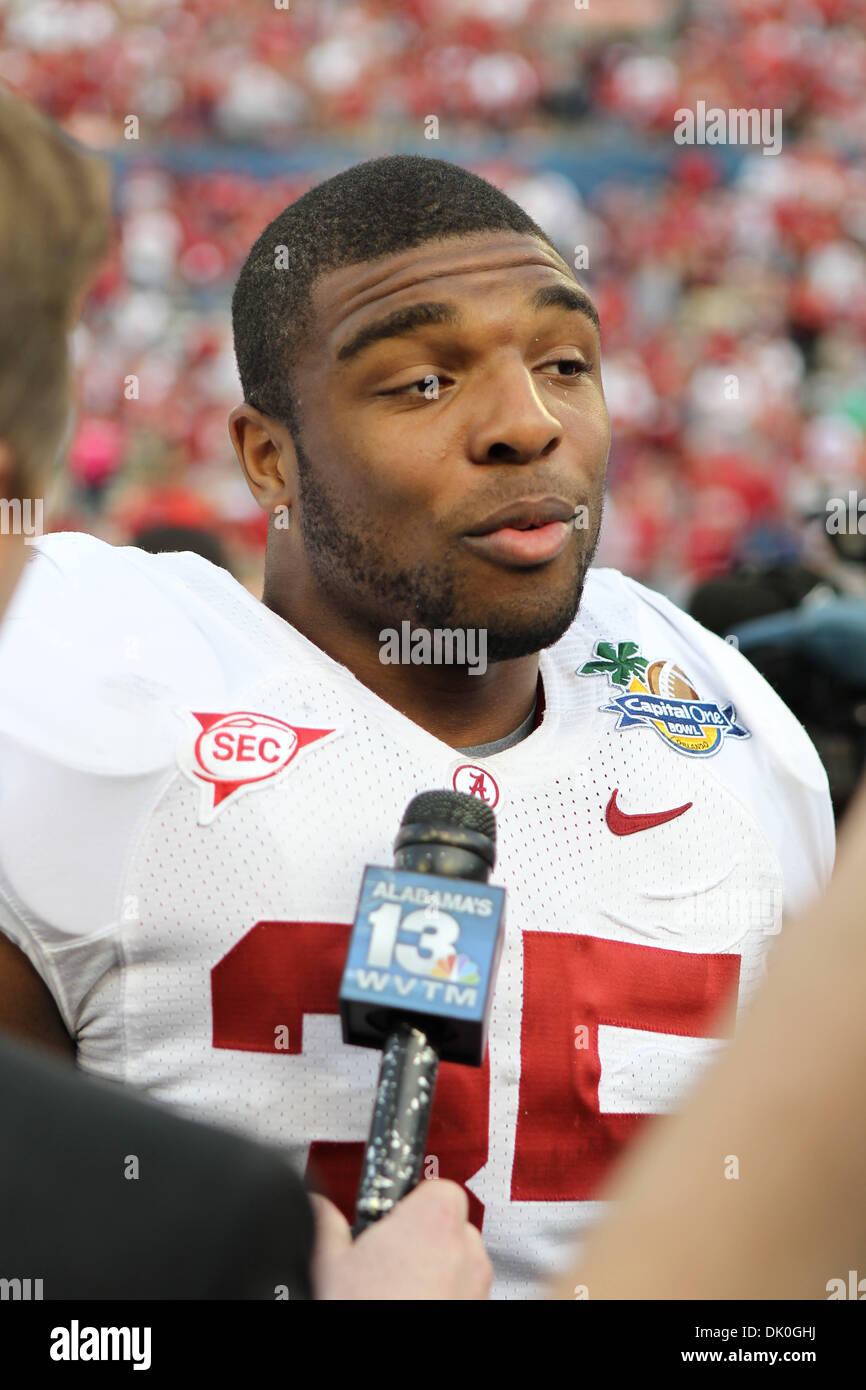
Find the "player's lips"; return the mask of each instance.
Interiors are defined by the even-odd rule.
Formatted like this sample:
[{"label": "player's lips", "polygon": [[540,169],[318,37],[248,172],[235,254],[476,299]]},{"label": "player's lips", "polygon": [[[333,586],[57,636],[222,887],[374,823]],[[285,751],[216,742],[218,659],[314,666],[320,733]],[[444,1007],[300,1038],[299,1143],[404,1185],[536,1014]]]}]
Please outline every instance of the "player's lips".
[{"label": "player's lips", "polygon": [[523,530],[510,527],[504,527],[482,535],[464,537],[467,543],[473,550],[489,559],[511,566],[527,567],[551,561],[563,550],[569,539],[573,529],[569,522],[554,521],[533,529]]},{"label": "player's lips", "polygon": [[524,499],[500,509],[465,534],[465,539],[472,549],[495,562],[518,567],[526,567],[552,561],[565,548],[573,529],[573,520],[576,508],[559,497],[546,497],[538,500]]}]

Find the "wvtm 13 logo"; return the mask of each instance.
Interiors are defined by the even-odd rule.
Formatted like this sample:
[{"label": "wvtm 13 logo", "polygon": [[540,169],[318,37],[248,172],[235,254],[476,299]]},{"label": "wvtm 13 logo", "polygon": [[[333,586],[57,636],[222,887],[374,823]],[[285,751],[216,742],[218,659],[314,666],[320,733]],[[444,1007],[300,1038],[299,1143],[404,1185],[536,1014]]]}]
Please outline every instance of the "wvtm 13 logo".
[{"label": "wvtm 13 logo", "polygon": [[[402,916],[402,904],[392,901],[384,902],[368,916],[372,929],[366,960],[367,970],[358,969],[358,979],[363,988],[381,991],[392,983],[403,997],[423,988],[428,1002],[443,994],[445,1003],[474,1005],[480,978],[476,962],[458,952],[460,925],[450,913],[442,909],[436,900],[424,903],[427,889],[403,889],[403,899],[412,893],[422,905]],[[488,898],[445,893],[441,895],[443,903],[455,897],[458,909],[489,916],[493,905]],[[398,930],[416,937],[417,946],[398,939]],[[376,896],[384,896],[389,886],[380,883],[374,891]],[[392,962],[409,975],[391,974]]]},{"label": "wvtm 13 logo", "polygon": [[828,1301],[839,1300],[866,1300],[866,1277],[860,1279],[858,1271],[848,1270],[847,1282],[841,1277],[832,1278],[826,1283],[827,1297]]}]

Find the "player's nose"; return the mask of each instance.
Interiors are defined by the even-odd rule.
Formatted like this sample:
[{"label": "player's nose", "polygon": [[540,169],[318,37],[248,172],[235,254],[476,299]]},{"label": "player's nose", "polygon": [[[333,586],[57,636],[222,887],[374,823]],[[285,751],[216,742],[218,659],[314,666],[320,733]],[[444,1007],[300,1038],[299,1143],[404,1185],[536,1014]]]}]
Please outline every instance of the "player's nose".
[{"label": "player's nose", "polygon": [[468,450],[470,458],[477,463],[500,462],[528,463],[553,451],[564,435],[562,425],[546,407],[538,391],[531,372],[520,358],[516,357],[498,364],[479,385],[472,403],[472,424],[469,431]]}]

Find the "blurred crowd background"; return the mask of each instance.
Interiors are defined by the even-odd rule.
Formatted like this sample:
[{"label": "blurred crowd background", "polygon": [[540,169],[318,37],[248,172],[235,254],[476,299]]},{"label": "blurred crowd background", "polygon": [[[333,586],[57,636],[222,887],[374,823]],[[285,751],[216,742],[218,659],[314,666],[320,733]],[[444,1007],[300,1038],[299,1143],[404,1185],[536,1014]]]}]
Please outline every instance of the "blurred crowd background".
[{"label": "blurred crowd background", "polygon": [[[827,535],[826,499],[866,488],[866,0],[358,0],[0,0],[0,78],[112,161],[115,178],[116,239],[74,337],[78,411],[65,490],[52,510],[51,529],[84,529],[120,544],[173,527],[204,529],[217,557],[259,593],[266,525],[240,475],[227,434],[226,414],[241,397],[231,342],[230,295],[240,265],[266,222],[307,188],[352,163],[384,153],[411,151],[461,162],[505,189],[542,224],[597,301],[602,318],[603,374],[614,433],[605,520],[597,559],[661,590],[723,634],[741,621],[842,595],[866,605],[866,537]],[[679,146],[673,141],[674,112],[702,101],[716,107],[781,109],[784,147],[775,157],[750,146]],[[837,806],[845,802],[846,769],[863,762],[866,676],[840,696],[819,683],[807,699],[845,704],[845,730],[833,729]],[[800,619],[785,639],[792,664],[773,679],[813,732],[818,725],[796,705],[809,655]],[[830,680],[849,639],[845,627],[820,670]],[[438,140],[424,139],[431,115],[438,119]]]}]

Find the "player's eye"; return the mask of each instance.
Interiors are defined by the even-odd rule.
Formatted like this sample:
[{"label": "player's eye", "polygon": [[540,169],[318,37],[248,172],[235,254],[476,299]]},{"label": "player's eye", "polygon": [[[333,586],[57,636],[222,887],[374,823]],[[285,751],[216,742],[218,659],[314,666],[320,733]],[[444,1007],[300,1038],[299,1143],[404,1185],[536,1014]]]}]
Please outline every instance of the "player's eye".
[{"label": "player's eye", "polygon": [[544,364],[547,368],[553,366],[572,369],[565,372],[563,375],[572,378],[589,373],[593,370],[593,364],[584,361],[580,359],[564,358],[559,358],[551,362]]}]

